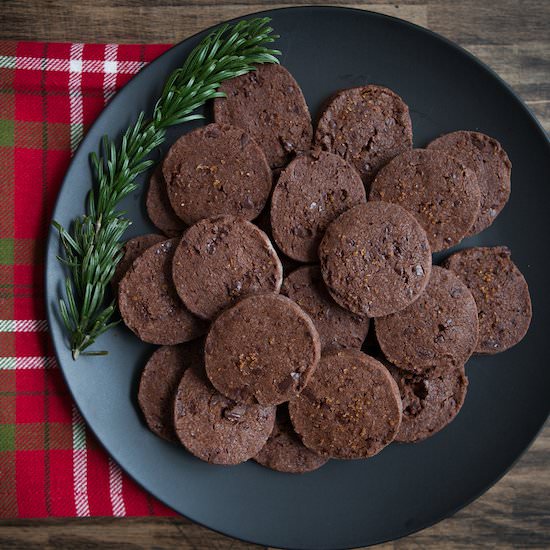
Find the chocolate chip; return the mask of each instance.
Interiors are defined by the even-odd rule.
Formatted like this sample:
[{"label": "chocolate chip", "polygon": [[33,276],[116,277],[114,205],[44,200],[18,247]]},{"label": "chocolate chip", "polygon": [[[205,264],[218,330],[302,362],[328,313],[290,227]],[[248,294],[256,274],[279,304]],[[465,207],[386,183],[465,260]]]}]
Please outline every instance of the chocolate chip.
[{"label": "chocolate chip", "polygon": [[216,248],[216,243],[215,239],[209,239],[207,242],[206,246],[206,250],[208,254],[212,254],[215,252]]},{"label": "chocolate chip", "polygon": [[206,137],[213,138],[219,137],[221,134],[221,133],[218,127],[214,126],[211,126],[206,132]]},{"label": "chocolate chip", "polygon": [[282,143],[283,149],[287,152],[291,152],[295,150],[295,145],[291,142],[287,140],[283,140]]},{"label": "chocolate chip", "polygon": [[246,406],[242,405],[236,405],[232,407],[224,409],[223,414],[224,418],[232,422],[239,422],[243,420],[243,417],[246,412]]},{"label": "chocolate chip", "polygon": [[435,355],[434,354],[432,351],[425,348],[420,347],[417,349],[417,353],[419,357],[426,358],[431,358]]},{"label": "chocolate chip", "polygon": [[421,381],[412,385],[412,389],[414,394],[418,399],[422,401],[423,400],[427,397],[428,393],[428,389],[426,384],[425,381]]},{"label": "chocolate chip", "polygon": [[243,133],[241,136],[240,141],[241,147],[243,150],[248,143],[249,143],[250,139],[248,135],[249,134]]},{"label": "chocolate chip", "polygon": [[250,197],[250,196],[247,195],[244,200],[243,203],[243,207],[249,209],[251,209],[255,207],[254,203]]},{"label": "chocolate chip", "polygon": [[293,385],[294,381],[295,380],[291,377],[293,376],[288,376],[278,383],[277,387],[280,392],[285,392]]},{"label": "chocolate chip", "polygon": [[301,225],[298,225],[293,228],[293,233],[297,236],[303,238],[309,237],[312,235],[312,231],[310,229],[306,228]]},{"label": "chocolate chip", "polygon": [[492,348],[497,349],[500,347],[500,343],[494,339],[490,338],[492,339],[486,339],[481,342],[481,346],[485,348]]}]

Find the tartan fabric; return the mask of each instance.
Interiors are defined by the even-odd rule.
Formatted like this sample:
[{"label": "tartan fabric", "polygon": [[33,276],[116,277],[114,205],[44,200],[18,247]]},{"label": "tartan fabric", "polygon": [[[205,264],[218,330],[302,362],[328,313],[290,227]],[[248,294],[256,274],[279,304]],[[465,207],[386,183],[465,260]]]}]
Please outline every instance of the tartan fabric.
[{"label": "tartan fabric", "polygon": [[45,239],[55,199],[72,154],[89,126],[113,94],[147,63],[166,50],[168,45],[115,45],[24,42],[0,42],[0,518],[66,516],[118,516],[171,515],[175,514],[146,493],[125,475],[94,440],[73,403],[54,359],[45,316],[43,279]]}]

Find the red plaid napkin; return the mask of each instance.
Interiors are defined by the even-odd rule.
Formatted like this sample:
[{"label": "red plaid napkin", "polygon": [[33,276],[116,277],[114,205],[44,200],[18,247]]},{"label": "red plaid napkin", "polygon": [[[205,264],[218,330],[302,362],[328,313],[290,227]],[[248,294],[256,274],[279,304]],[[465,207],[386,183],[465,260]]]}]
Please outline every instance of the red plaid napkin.
[{"label": "red plaid napkin", "polygon": [[0,42],[0,519],[8,517],[170,515],[174,513],[147,494],[125,475],[97,444],[75,408],[55,361],[45,318],[43,276],[45,238],[59,187],[71,157],[84,134],[111,96],[145,65],[167,49],[167,45],[114,45],[13,42]]}]

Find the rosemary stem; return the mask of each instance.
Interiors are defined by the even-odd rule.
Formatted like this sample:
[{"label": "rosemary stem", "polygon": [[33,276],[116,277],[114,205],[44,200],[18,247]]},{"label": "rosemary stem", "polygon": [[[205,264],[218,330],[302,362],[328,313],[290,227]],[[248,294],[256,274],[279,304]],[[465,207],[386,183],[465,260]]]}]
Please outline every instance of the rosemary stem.
[{"label": "rosemary stem", "polygon": [[277,63],[278,51],[267,46],[278,37],[272,33],[267,17],[239,21],[234,25],[223,25],[208,35],[191,53],[182,66],[170,75],[149,119],[142,112],[118,142],[106,136],[102,140],[99,153],[90,155],[96,182],[87,199],[85,213],[74,220],[69,230],[54,221],[53,225],[58,230],[65,257],[59,258],[68,271],[64,295],[60,299],[60,313],[66,329],[74,361],[81,355],[101,355],[107,351],[85,351],[104,332],[114,325],[111,318],[115,310],[113,303],[105,307],[103,299],[121,255],[123,233],[132,222],[116,209],[119,203],[137,187],[136,178],[153,164],[149,155],[165,141],[166,128],[197,118],[203,118],[193,113],[208,100],[221,96],[217,88],[225,80],[254,70],[254,65],[260,63]]}]

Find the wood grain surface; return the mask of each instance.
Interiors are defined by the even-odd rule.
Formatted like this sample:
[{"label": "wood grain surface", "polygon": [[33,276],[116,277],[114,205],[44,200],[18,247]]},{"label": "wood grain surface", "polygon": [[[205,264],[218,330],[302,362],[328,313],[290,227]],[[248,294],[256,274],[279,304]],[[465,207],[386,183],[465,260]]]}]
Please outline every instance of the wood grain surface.
[{"label": "wood grain surface", "polygon": [[[371,0],[364,2],[333,4],[356,7],[393,15],[431,29],[460,44],[491,67],[518,92],[548,131],[550,127],[550,0],[460,1],[456,0],[388,2]],[[0,39],[132,43],[173,43],[226,19],[270,8],[323,2],[274,3],[267,0],[207,1],[198,0],[159,2],[155,0],[81,0],[64,2],[59,0],[1,0]],[[385,549],[424,548],[428,549],[488,547],[495,548],[550,548],[550,423],[548,423],[533,446],[504,478],[483,496],[451,518],[412,536],[380,547]],[[179,518],[115,519],[88,519],[15,520],[0,522],[0,549],[84,549],[106,548],[135,549],[148,548],[215,549],[220,550],[258,548],[223,536]]]}]

